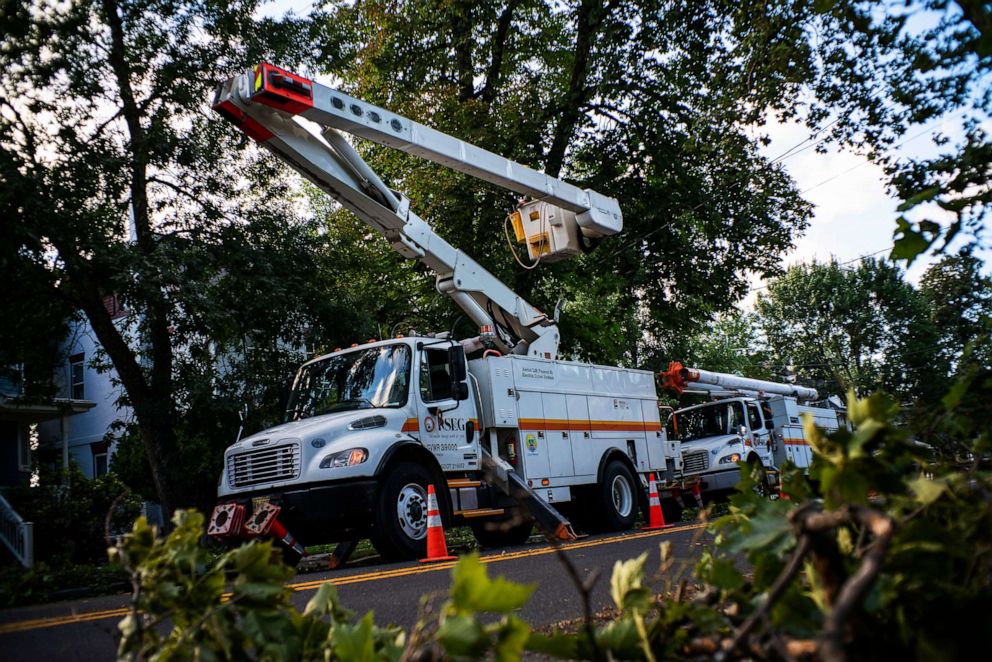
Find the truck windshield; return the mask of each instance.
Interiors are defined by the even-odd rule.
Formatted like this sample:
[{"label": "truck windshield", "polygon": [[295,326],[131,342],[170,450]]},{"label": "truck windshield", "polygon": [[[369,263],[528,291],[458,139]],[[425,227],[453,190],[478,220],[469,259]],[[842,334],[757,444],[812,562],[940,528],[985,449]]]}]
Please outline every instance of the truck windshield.
[{"label": "truck windshield", "polygon": [[295,380],[288,404],[286,415],[287,420],[295,420],[329,413],[359,409],[386,407],[400,407],[406,404],[409,390],[410,360],[410,350],[405,344],[395,344],[336,355],[304,366]]},{"label": "truck windshield", "polygon": [[727,402],[705,406],[677,413],[677,426],[683,442],[688,442],[714,436],[735,433],[737,429],[743,422],[743,410],[740,402]]}]

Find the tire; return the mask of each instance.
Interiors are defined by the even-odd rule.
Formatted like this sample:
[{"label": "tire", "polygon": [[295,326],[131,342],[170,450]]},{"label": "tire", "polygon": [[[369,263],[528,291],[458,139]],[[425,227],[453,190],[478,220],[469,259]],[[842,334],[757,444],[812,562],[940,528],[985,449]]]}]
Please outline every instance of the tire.
[{"label": "tire", "polygon": [[374,547],[385,560],[407,560],[423,558],[426,554],[427,512],[427,487],[433,480],[428,468],[416,463],[402,462],[389,468],[377,494],[370,537]]},{"label": "tire", "polygon": [[599,513],[599,522],[606,531],[620,531],[630,529],[636,521],[640,497],[638,485],[630,471],[625,464],[618,460],[613,460],[607,464],[604,470],[602,481],[599,486],[597,509]]},{"label": "tire", "polygon": [[756,456],[753,456],[747,460],[747,470],[754,479],[756,483],[753,489],[754,493],[763,497],[770,497],[770,492],[767,480],[767,473],[760,459]]},{"label": "tire", "polygon": [[484,522],[473,522],[470,526],[474,536],[481,546],[487,548],[497,548],[524,544],[530,536],[533,529],[533,523],[530,519],[513,524],[515,514],[508,519],[498,520],[491,520]]}]

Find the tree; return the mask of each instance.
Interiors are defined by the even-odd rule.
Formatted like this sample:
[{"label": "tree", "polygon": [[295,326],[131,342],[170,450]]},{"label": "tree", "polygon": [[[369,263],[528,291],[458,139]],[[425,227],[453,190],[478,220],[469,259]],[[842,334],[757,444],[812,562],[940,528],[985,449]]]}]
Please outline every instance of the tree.
[{"label": "tree", "polygon": [[880,388],[911,400],[945,386],[947,367],[937,348],[937,333],[929,319],[924,299],[913,287],[904,281],[900,270],[886,261],[869,259],[848,270],[836,262],[794,266],[768,287],[767,294],[759,296],[756,307],[762,329],[775,361],[783,365],[792,364],[826,394],[844,394],[850,389],[861,395]]},{"label": "tree", "polygon": [[966,351],[969,361],[985,367],[992,367],[992,351],[990,347],[990,336],[992,329],[992,278],[981,274],[982,262],[967,250],[962,250],[958,254],[945,256],[925,272],[920,281],[920,291],[927,300],[931,320],[940,333],[940,346],[947,360],[957,364]]},{"label": "tree", "polygon": [[[717,312],[729,309],[747,290],[746,272],[778,273],[778,256],[805,226],[811,212],[781,168],[759,154],[759,141],[747,129],[764,115],[763,100],[780,97],[796,85],[782,77],[789,63],[768,66],[768,49],[731,11],[733,3],[604,3],[587,0],[565,3],[512,0],[505,2],[388,2],[338,3],[329,11],[322,48],[326,72],[340,78],[347,91],[521,162],[619,198],[625,215],[625,233],[584,257],[526,273],[514,265],[501,230],[514,199],[506,193],[391,150],[359,145],[376,170],[408,194],[422,216],[437,223],[450,242],[464,248],[538,307],[550,310],[563,298],[563,353],[585,359],[654,365],[682,335],[697,330]],[[417,311],[434,326],[451,327],[456,313],[449,304]],[[435,297],[429,278],[391,281],[417,287],[417,301]]]},{"label": "tree", "polygon": [[[166,511],[195,498],[187,468],[199,461],[211,487],[220,463],[219,449],[232,440],[236,425],[219,431],[236,409],[232,385],[250,373],[262,384],[248,389],[257,395],[313,335],[328,337],[332,320],[349,323],[349,308],[314,292],[312,279],[324,239],[292,211],[293,181],[275,177],[271,164],[244,149],[245,141],[206,111],[212,84],[262,58],[293,60],[305,55],[309,43],[306,21],[254,19],[258,3],[107,1],[6,5],[0,23],[5,38],[0,63],[7,76],[0,102],[0,212],[4,219],[2,263],[24,285],[9,294],[22,310],[35,301],[39,307],[77,311],[87,319],[123,387],[159,499]],[[113,293],[132,314],[132,326],[115,324],[102,300]],[[227,357],[232,365],[217,375],[218,357]]]}]

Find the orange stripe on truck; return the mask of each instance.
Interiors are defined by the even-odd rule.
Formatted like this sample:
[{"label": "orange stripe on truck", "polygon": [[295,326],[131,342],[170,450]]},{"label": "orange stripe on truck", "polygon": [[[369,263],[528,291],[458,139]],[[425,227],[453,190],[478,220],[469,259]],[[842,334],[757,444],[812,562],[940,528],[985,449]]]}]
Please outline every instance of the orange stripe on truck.
[{"label": "orange stripe on truck", "polygon": [[635,431],[639,432],[652,431],[660,431],[662,427],[660,422],[600,421],[573,419],[528,419],[520,418],[517,426],[522,429],[573,431]]},{"label": "orange stripe on truck", "polygon": [[807,441],[803,439],[799,438],[784,438],[782,442],[786,445],[809,445]]}]

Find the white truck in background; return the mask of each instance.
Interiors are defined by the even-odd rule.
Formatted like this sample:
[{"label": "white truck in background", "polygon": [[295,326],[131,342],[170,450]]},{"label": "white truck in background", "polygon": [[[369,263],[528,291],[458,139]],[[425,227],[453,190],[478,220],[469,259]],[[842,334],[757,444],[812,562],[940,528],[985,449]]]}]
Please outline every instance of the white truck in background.
[{"label": "white truck in background", "polygon": [[[575,502],[603,529],[618,530],[633,526],[651,473],[675,486],[681,466],[678,443],[667,440],[659,414],[654,373],[559,360],[557,319],[530,305],[463,252],[451,246],[412,210],[408,198],[386,186],[343,136],[344,132],[416,155],[528,196],[508,218],[518,242],[524,244],[531,260],[552,261],[589,250],[592,244],[621,230],[623,220],[616,200],[546,175],[308,79],[264,63],[220,85],[212,107],[267,150],[283,160],[381,234],[401,256],[420,261],[436,273],[438,291],[449,296],[480,328],[479,336],[458,342],[444,334],[400,336],[340,349],[302,365],[292,387],[285,423],[241,439],[228,448],[209,533],[230,538],[275,534],[290,546],[370,538],[384,558],[416,558],[424,556],[427,527],[427,486],[434,484],[445,524],[468,524],[485,546],[524,540],[532,529],[529,519],[498,528],[486,524],[508,522],[521,504],[537,522],[563,540],[575,537],[569,522],[551,505]],[[301,121],[315,123],[319,135]]]},{"label": "white truck in background", "polygon": [[714,401],[678,409],[670,415],[668,429],[681,443],[683,475],[686,479],[699,478],[701,492],[711,494],[732,491],[740,480],[738,461],[743,461],[767,477],[769,484],[775,483],[780,468],[786,461],[808,470],[814,454],[805,437],[802,418],[804,414],[812,416],[819,427],[830,432],[841,425],[836,408],[808,405],[819,397],[815,389],[684,367],[675,361],[659,377],[662,387],[681,393],[698,393],[714,397]]}]

